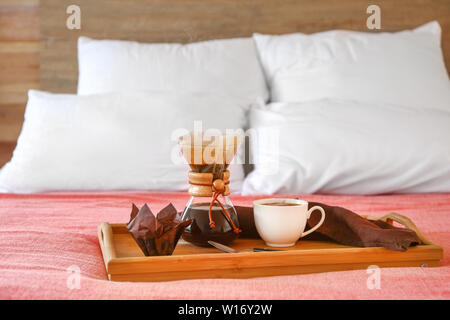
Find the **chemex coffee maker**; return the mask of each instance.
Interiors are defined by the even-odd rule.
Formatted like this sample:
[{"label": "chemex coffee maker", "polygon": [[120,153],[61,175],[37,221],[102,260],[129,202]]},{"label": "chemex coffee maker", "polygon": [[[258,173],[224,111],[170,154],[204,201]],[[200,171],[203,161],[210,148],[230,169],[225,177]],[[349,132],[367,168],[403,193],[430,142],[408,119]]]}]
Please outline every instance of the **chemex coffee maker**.
[{"label": "chemex coffee maker", "polygon": [[210,246],[207,241],[212,240],[227,245],[237,238],[240,232],[238,220],[235,208],[229,198],[230,190],[229,186],[230,174],[227,169],[238,149],[243,136],[234,134],[207,135],[202,132],[193,132],[179,138],[179,143],[183,155],[192,170],[188,173],[189,181],[189,192],[191,196],[183,212],[182,220],[192,219],[192,223],[185,229],[182,235],[183,239],[196,245],[205,247]]}]

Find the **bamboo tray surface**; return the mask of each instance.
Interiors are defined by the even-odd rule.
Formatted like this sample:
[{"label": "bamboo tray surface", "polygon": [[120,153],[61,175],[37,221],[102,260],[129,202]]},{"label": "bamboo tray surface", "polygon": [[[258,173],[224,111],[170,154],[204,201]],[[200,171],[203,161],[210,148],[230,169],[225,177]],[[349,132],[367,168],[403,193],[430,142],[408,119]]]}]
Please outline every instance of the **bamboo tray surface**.
[{"label": "bamboo tray surface", "polygon": [[[299,240],[294,247],[280,248],[284,251],[225,253],[215,248],[200,248],[180,239],[172,256],[158,256],[146,257],[129,233],[124,224],[111,224],[104,222],[98,226],[98,236],[108,278],[114,281],[163,281],[208,278],[246,278],[337,271],[360,269],[364,269],[371,265],[376,265],[380,267],[414,267],[425,266],[432,267],[439,266],[443,255],[443,249],[426,238],[408,218],[395,214],[390,214],[379,219],[389,222],[396,221],[416,231],[424,244],[410,248],[405,252],[392,251],[379,247],[352,247],[329,242]],[[268,248],[261,239],[238,239],[230,246],[238,250],[257,247]],[[367,219],[377,219],[371,217]]]}]

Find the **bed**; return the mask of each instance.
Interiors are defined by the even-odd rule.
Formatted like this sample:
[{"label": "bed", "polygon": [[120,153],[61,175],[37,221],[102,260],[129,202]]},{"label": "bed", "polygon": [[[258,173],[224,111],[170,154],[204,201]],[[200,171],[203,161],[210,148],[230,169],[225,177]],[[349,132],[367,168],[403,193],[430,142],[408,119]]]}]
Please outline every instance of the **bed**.
[{"label": "bed", "polygon": [[[408,216],[429,239],[443,247],[444,255],[439,268],[382,268],[381,273],[381,289],[369,289],[367,285],[368,274],[365,270],[247,279],[215,279],[146,283],[123,283],[108,281],[97,237],[97,227],[101,222],[122,223],[128,222],[131,203],[139,205],[147,203],[157,211],[171,201],[179,211],[183,208],[189,197],[186,192],[137,192],[133,191],[113,192],[97,192],[18,194],[0,194],[0,299],[450,299],[450,193],[382,195],[375,196],[337,195],[291,195],[307,200],[342,206],[364,215],[381,216],[392,211]],[[72,1],[40,0],[41,27],[40,74],[40,89],[56,92],[75,92],[77,83],[77,39],[81,35],[97,38],[131,40],[150,42],[191,42],[210,39],[249,36],[254,32],[278,34],[300,31],[308,33],[337,28],[365,31],[367,1],[322,1],[319,7],[312,1],[267,1],[263,7],[258,1],[215,1],[206,5],[200,0],[191,1],[175,0],[169,6],[165,0],[138,1],[131,0],[125,5],[120,1],[78,1],[83,15],[81,30],[70,30],[59,25],[66,18],[65,9]],[[383,14],[383,31],[394,31],[417,26],[438,18],[444,33],[442,46],[447,67],[450,63],[450,50],[448,2],[435,0],[430,7],[418,1],[380,1]],[[0,165],[6,162],[13,150],[15,144],[0,144]],[[250,205],[258,196],[231,195],[235,205]],[[75,271],[81,275],[79,286],[69,282]],[[118,14],[125,23],[116,23]]]},{"label": "bed", "polygon": [[[0,227],[0,298],[5,299],[448,299],[450,295],[449,283],[450,279],[450,215],[450,194],[358,196],[298,195],[307,200],[343,206],[362,214],[380,216],[392,210],[411,218],[429,239],[441,245],[444,250],[444,257],[441,261],[442,267],[426,268],[381,268],[381,288],[369,290],[367,286],[368,274],[366,270],[348,271],[239,280],[233,279],[214,279],[165,282],[133,283],[108,281],[97,237],[97,225],[102,222],[121,223],[128,221],[131,201],[139,205],[147,203],[157,211],[171,201],[180,211],[189,197],[186,193],[146,193],[122,192],[118,193],[88,193],[21,195],[0,195],[1,222]],[[74,268],[79,268],[81,277],[78,289],[67,285]],[[253,197],[232,196],[234,203],[238,205],[251,205]]]}]

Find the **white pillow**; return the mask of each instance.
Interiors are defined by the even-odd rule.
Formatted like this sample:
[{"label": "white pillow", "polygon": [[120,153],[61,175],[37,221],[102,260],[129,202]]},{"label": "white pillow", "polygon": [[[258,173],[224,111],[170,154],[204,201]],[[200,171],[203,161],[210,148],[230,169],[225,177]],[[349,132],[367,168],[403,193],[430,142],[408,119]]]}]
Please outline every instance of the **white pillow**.
[{"label": "white pillow", "polygon": [[183,45],[166,43],[156,44],[114,40],[96,40],[80,36],[78,43],[79,75],[78,94],[91,94],[118,91],[136,91],[155,90],[181,92],[202,92],[224,94],[236,96],[251,102],[261,99],[266,100],[268,96],[268,92],[254,42],[251,38],[241,38],[200,42]]},{"label": "white pillow", "polygon": [[[0,189],[7,192],[21,193],[66,190],[101,190],[124,189],[165,190],[188,190],[188,167],[182,157],[175,138],[192,130],[195,120],[202,120],[203,129],[213,128],[224,129],[241,128],[246,122],[246,108],[233,99],[215,95],[169,94],[160,92],[146,93],[142,92],[130,94],[116,93],[82,96],[67,94],[54,94],[30,90],[23,128],[11,161],[3,167],[0,173]],[[239,189],[244,176],[242,165],[230,165],[232,191]],[[179,163],[174,165],[172,154]]]},{"label": "white pillow", "polygon": [[450,192],[450,113],[437,110],[421,110],[391,105],[372,104],[349,101],[324,99],[318,101],[303,103],[273,103],[266,110],[254,109],[251,113],[251,127],[259,133],[251,137],[251,151],[254,156],[255,168],[244,181],[242,192],[246,195],[279,193],[286,194],[315,193],[360,194],[401,193]]},{"label": "white pillow", "polygon": [[349,99],[369,102],[390,103],[413,107],[450,110],[450,84],[448,74],[446,70],[440,45],[441,31],[438,22],[432,22],[413,30],[394,33],[366,33],[350,31],[329,31],[308,35],[300,33],[276,36],[255,34],[254,37],[270,89],[272,102],[302,102],[325,98]]}]

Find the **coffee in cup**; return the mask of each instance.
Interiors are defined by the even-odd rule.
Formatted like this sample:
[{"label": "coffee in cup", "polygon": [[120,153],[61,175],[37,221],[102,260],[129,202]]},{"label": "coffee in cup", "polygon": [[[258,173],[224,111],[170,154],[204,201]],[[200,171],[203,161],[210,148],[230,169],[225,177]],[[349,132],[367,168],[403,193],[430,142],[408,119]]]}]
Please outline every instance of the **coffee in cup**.
[{"label": "coffee in cup", "polygon": [[[294,245],[298,239],[307,235],[315,231],[323,224],[325,217],[325,213],[324,209],[318,206],[314,206],[308,210],[308,202],[304,200],[290,199],[282,199],[274,198],[272,199],[263,199],[254,201],[254,217],[257,230],[261,238],[265,241],[268,246],[277,247],[289,247]],[[306,223],[311,214],[314,210],[319,210],[322,215],[321,219],[317,225],[305,232]]]}]

